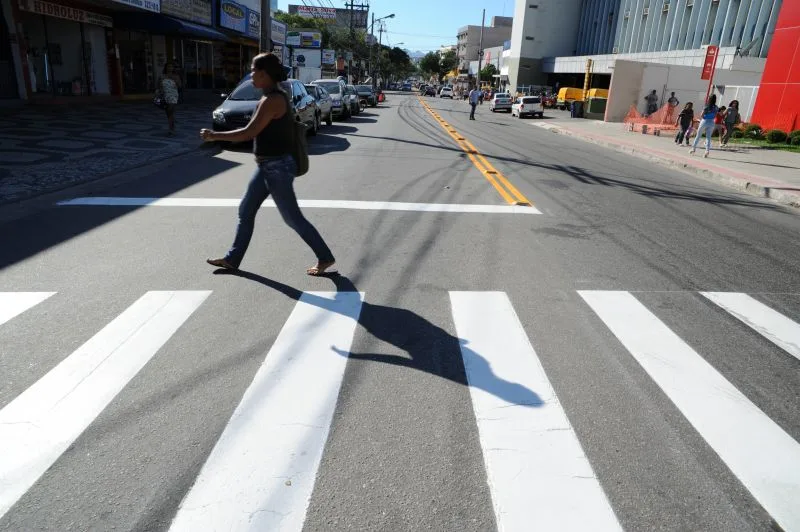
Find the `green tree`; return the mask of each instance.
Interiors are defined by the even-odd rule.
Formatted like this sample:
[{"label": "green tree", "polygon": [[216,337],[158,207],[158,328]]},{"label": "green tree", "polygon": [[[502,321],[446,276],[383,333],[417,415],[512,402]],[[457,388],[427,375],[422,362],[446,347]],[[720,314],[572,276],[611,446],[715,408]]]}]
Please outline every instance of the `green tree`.
[{"label": "green tree", "polygon": [[440,56],[440,66],[439,73],[440,77],[443,76],[454,69],[456,66],[458,61],[455,50],[450,49],[443,54],[439,54]]},{"label": "green tree", "polygon": [[494,75],[498,74],[497,67],[496,69],[495,65],[490,63],[483,68],[480,73],[480,77],[482,82],[486,81],[492,83]]},{"label": "green tree", "polygon": [[429,52],[419,61],[419,69],[426,75],[435,75],[438,77],[441,73],[441,66],[439,52]]}]

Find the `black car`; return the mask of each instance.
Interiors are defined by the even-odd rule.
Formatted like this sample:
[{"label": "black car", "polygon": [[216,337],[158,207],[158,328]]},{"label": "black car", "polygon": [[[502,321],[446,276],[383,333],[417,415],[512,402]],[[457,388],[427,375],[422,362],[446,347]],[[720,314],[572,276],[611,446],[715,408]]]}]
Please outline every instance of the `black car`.
[{"label": "black car", "polygon": [[[254,87],[251,81],[251,74],[247,74],[235,89],[228,95],[223,95],[225,99],[222,104],[212,112],[212,130],[217,131],[227,131],[245,127],[249,122],[264,91]],[[303,84],[299,80],[290,79],[281,83],[281,87],[289,96],[294,108],[295,113],[299,120],[306,124],[311,135],[316,135],[320,126],[321,116],[314,97],[308,94]]]},{"label": "black car", "polygon": [[377,99],[377,95],[373,89],[370,85],[357,85],[356,88],[359,98],[365,99],[370,107],[376,107],[378,103]]}]

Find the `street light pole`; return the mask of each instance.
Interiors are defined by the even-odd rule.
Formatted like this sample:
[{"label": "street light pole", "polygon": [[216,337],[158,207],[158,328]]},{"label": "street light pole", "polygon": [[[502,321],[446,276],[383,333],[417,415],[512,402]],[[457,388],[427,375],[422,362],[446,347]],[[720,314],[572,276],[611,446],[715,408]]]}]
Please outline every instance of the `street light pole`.
[{"label": "street light pole", "polygon": [[271,16],[269,0],[260,0],[260,7],[261,11],[260,16],[260,30],[259,49],[260,53],[270,52],[272,51],[271,38]]},{"label": "street light pole", "polygon": [[483,11],[481,28],[479,44],[479,50],[477,78],[477,84],[476,88],[481,91],[481,66],[483,54],[483,34],[485,22],[485,8]]}]

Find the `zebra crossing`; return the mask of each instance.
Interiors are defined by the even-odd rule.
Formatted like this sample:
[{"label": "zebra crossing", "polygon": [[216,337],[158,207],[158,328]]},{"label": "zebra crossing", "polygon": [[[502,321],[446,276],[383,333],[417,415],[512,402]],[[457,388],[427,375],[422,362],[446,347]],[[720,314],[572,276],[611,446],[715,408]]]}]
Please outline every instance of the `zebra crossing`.
[{"label": "zebra crossing", "polygon": [[[363,306],[369,301],[369,294],[356,292],[303,292],[298,299],[201,469],[174,512],[169,530],[302,530],[314,489],[351,348]],[[463,361],[496,522],[499,530],[623,530],[619,519],[551,382],[507,292],[449,292],[450,310]],[[581,290],[576,295],[620,343],[747,490],[784,531],[800,529],[800,444],[676,333],[632,292]],[[0,410],[0,522],[170,339],[180,338],[182,326],[215,294],[207,290],[146,292],[78,348]],[[745,293],[701,292],[697,295],[717,306],[734,322],[771,341],[789,357],[800,359],[800,323]],[[47,305],[58,292],[0,292],[0,327],[13,327],[15,318],[39,305]]]}]

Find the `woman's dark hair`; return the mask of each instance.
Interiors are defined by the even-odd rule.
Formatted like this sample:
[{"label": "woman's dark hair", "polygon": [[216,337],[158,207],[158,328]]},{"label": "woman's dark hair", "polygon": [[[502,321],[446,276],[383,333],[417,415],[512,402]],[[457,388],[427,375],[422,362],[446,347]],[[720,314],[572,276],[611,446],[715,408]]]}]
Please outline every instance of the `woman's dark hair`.
[{"label": "woman's dark hair", "polygon": [[693,102],[687,102],[685,105],[684,109],[694,108],[693,107]]},{"label": "woman's dark hair", "polygon": [[271,53],[263,53],[254,57],[252,64],[252,69],[263,71],[276,83],[286,80],[286,74],[280,59],[275,55]]},{"label": "woman's dark hair", "polygon": [[717,97],[716,94],[712,94],[709,98],[706,105],[710,107],[711,106],[716,105],[717,101]]}]

